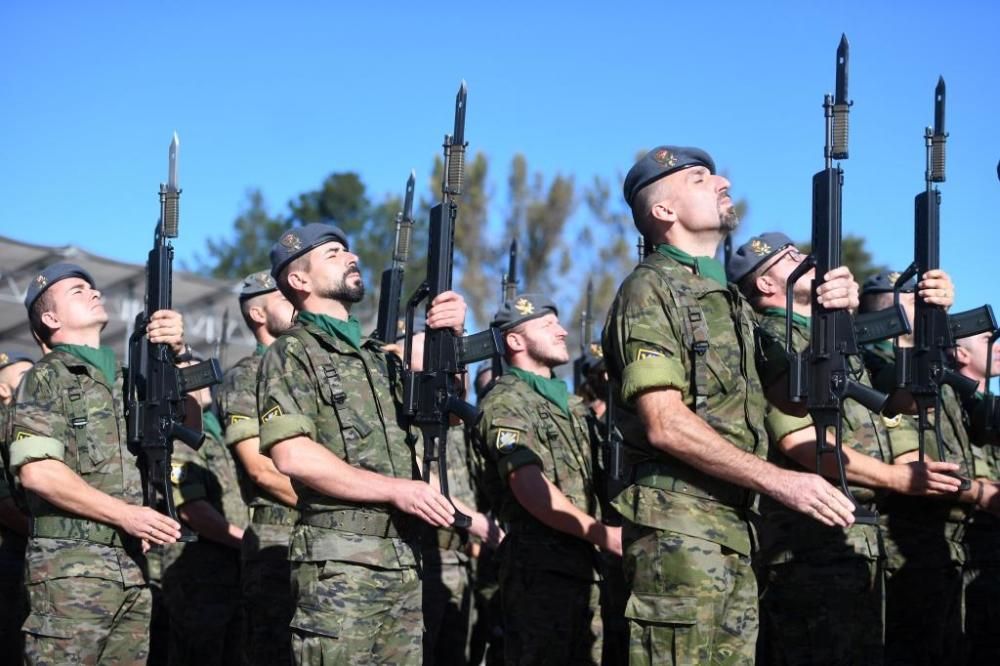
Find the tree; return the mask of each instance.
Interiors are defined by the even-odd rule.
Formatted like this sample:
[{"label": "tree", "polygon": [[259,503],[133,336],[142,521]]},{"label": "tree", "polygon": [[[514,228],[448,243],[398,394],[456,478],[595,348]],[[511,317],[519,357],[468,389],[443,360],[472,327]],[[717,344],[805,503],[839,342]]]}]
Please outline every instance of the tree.
[{"label": "tree", "polygon": [[[869,277],[881,271],[887,270],[887,266],[874,263],[872,255],[865,247],[865,237],[848,234],[842,238],[841,247],[842,263],[850,269],[856,281],[861,284]],[[797,244],[803,252],[807,253],[811,252],[811,243],[805,243]]]},{"label": "tree", "polygon": [[265,269],[270,266],[269,252],[271,247],[289,226],[289,220],[278,215],[271,215],[268,211],[263,195],[259,189],[249,189],[246,194],[246,204],[233,222],[232,240],[224,239],[207,239],[207,257],[196,256],[196,272],[208,272],[214,277],[222,279],[238,280],[253,272]]}]

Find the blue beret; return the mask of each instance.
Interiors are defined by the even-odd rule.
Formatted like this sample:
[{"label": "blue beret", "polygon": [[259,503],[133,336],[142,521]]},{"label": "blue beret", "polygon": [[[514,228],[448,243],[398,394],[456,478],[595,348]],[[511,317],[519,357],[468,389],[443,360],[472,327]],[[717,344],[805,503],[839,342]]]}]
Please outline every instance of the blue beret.
[{"label": "blue beret", "polygon": [[274,278],[278,277],[283,268],[295,259],[316,247],[334,241],[340,242],[345,248],[349,248],[346,234],[335,226],[321,223],[311,223],[286,231],[270,250],[271,274]]},{"label": "blue beret", "polygon": [[659,146],[650,151],[636,162],[626,176],[623,187],[624,197],[627,204],[631,207],[635,195],[642,189],[653,182],[677,171],[694,166],[705,166],[711,173],[715,174],[715,163],[707,152],[698,148],[671,146]]},{"label": "blue beret", "polygon": [[45,268],[33,278],[28,287],[24,302],[26,309],[30,310],[33,304],[43,292],[58,281],[71,277],[78,277],[84,279],[94,288],[95,282],[91,275],[83,268],[74,264],[60,262],[49,266]]},{"label": "blue beret", "polygon": [[24,362],[34,363],[32,358],[20,352],[8,351],[0,351],[0,370],[1,370],[15,363]]},{"label": "blue beret", "polygon": [[504,302],[500,309],[494,316],[490,325],[503,331],[513,328],[522,323],[542,316],[551,313],[558,316],[558,310],[553,302],[540,294],[519,294],[512,299]]},{"label": "blue beret", "polygon": [[752,238],[738,247],[733,253],[726,267],[727,281],[738,284],[741,280],[770,258],[783,249],[794,244],[788,236],[780,232],[769,232]]},{"label": "blue beret", "polygon": [[[897,280],[901,276],[901,272],[885,270],[878,273],[866,279],[862,286],[862,294],[894,292]],[[916,284],[915,279],[911,277],[900,289],[901,292],[914,292]]]},{"label": "blue beret", "polygon": [[240,289],[239,298],[240,301],[262,294],[269,293],[276,290],[277,286],[269,271],[263,270],[248,275],[243,281]]}]

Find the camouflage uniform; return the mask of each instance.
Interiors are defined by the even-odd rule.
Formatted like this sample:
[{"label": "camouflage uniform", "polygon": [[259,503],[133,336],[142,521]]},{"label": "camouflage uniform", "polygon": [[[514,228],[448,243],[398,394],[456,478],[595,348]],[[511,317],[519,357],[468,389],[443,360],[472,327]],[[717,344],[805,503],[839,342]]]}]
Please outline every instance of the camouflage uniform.
[{"label": "camouflage uniform", "polygon": [[602,630],[600,625],[599,596],[596,573],[597,553],[592,544],[545,526],[520,505],[506,482],[510,473],[526,465],[535,465],[580,510],[595,516],[596,510],[585,409],[577,396],[570,397],[570,416],[534,390],[527,382],[510,373],[500,378],[481,404],[480,436],[495,458],[495,469],[504,483],[499,516],[509,530],[499,549],[500,563],[500,589],[504,626],[504,655],[507,664],[600,664]]},{"label": "camouflage uniform", "polygon": [[[24,625],[27,661],[42,664],[87,663],[145,663],[152,598],[143,576],[144,561],[138,540],[111,526],[68,514],[28,491],[27,500],[34,527],[26,551],[26,570],[31,611]],[[11,468],[16,474],[24,463],[46,459],[60,460],[91,486],[118,499],[139,506],[142,502],[141,481],[134,459],[125,446],[120,366],[111,387],[98,369],[68,353],[56,349],[45,356],[27,373],[18,391],[11,448]]]},{"label": "camouflage uniform", "polygon": [[[761,500],[760,552],[755,559],[760,585],[761,636],[758,645],[759,662],[769,664],[881,664],[883,660],[884,563],[879,526],[856,524],[847,529],[826,526],[765,496]],[[850,399],[843,404],[843,445],[883,462],[892,460],[884,420]],[[813,426],[811,418],[789,416],[771,405],[765,422],[770,438],[769,459],[780,467],[802,471],[800,466],[780,450],[776,443],[789,434]],[[761,316],[761,331],[772,340],[785,341],[785,310],[769,308]],[[809,319],[793,314],[793,343],[799,352],[809,345]],[[852,495],[864,506],[873,510],[876,493],[868,488],[851,486]],[[862,383],[869,384],[866,374],[862,371]]]},{"label": "camouflage uniform", "polygon": [[[163,591],[170,618],[169,663],[174,664],[233,664],[239,662],[242,616],[239,551],[200,536],[196,542],[174,544],[165,548],[163,556]],[[242,528],[248,523],[248,513],[240,495],[235,464],[206,412],[205,440],[197,452],[182,442],[176,442],[171,464],[171,481],[176,508],[195,500],[205,500],[230,523]]]},{"label": "camouflage uniform", "polygon": [[[968,664],[985,664],[1000,663],[1000,634],[997,629],[1000,618],[1000,518],[984,511],[973,511],[967,523],[964,538],[967,559],[964,574],[965,597],[964,602]],[[974,439],[972,449],[974,460],[974,477],[996,481],[1000,480],[1000,449],[996,443],[997,431],[978,433],[970,429],[970,434]],[[965,405],[967,417],[977,406],[977,398]]]},{"label": "camouflage uniform", "polygon": [[[296,510],[283,504],[255,485],[244,473],[242,477],[244,496],[251,512],[251,524],[244,534],[242,550],[242,591],[244,603],[244,636],[243,661],[247,664],[281,665],[291,663],[291,635],[289,627],[296,606],[291,588],[291,569],[288,554],[291,532],[298,515]],[[225,429],[225,444],[232,448],[241,441],[259,436],[256,395],[257,377],[263,353],[267,349],[260,345],[254,354],[241,360],[226,373],[219,395],[220,412]]]},{"label": "camouflage uniform", "polygon": [[[292,533],[289,555],[292,565],[296,611],[291,623],[293,654],[297,663],[413,664],[421,660],[421,586],[416,567],[416,549],[422,522],[386,505],[360,504],[324,495],[293,479],[302,514]],[[413,478],[413,457],[400,423],[401,415],[389,374],[390,363],[396,368],[397,358],[386,354],[376,340],[361,339],[360,349],[310,323],[300,323],[279,337],[264,355],[258,385],[261,450],[266,453],[274,444],[297,436],[308,436],[349,464],[390,477]]]},{"label": "camouflage uniform", "polygon": [[631,593],[626,608],[630,632],[630,661],[634,664],[752,663],[758,629],[757,586],[750,564],[751,540],[750,515],[756,502],[752,492],[702,473],[650,445],[632,400],[648,388],[680,390],[685,403],[733,446],[764,458],[767,452],[767,435],[764,430],[765,400],[754,362],[754,312],[735,288],[690,272],[676,260],[656,251],[648,256],[624,281],[609,312],[603,343],[610,379],[616,387],[616,421],[624,437],[626,458],[633,468],[633,482],[613,502],[623,517],[624,570]]},{"label": "camouflage uniform", "polygon": [[[24,557],[27,538],[4,525],[0,525],[0,597],[3,601],[0,605],[0,664],[15,663],[22,659],[23,647],[21,627],[28,613],[28,604],[24,579]],[[8,452],[13,406],[0,404],[0,445],[4,450],[0,460],[0,502],[13,502],[4,461],[8,458]]]},{"label": "camouflage uniform", "polygon": [[[424,630],[423,639],[424,664],[460,665],[468,662],[468,645],[472,614],[472,591],[470,579],[470,559],[464,550],[469,538],[465,532],[440,527],[422,543],[422,573]],[[471,507],[475,505],[470,476],[468,443],[463,426],[454,426],[449,431],[447,451],[448,478],[450,495],[461,500]]]},{"label": "camouflage uniform", "polygon": [[[962,573],[965,556],[963,542],[964,524],[969,513],[969,506],[946,498],[915,497],[891,494],[881,503],[887,559],[886,614],[886,664],[925,664],[958,663],[963,659],[964,648],[963,631]],[[943,417],[941,421],[946,460],[960,465],[959,474],[968,479],[973,472],[972,452],[963,422],[962,408],[953,390],[946,385],[941,392]],[[898,456],[915,451],[918,447],[915,417],[901,416],[896,427],[890,429],[893,456]],[[882,343],[865,356],[877,387],[888,388],[887,380],[894,376],[891,366],[891,346]],[[929,459],[938,459],[938,448],[931,430],[926,437],[926,454]]]}]

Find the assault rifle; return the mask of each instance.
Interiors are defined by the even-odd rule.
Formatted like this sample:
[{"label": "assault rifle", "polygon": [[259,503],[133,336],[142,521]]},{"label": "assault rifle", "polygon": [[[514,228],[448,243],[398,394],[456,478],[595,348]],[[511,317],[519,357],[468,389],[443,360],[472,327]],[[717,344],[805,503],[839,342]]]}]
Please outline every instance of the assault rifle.
[{"label": "assault rifle", "polygon": [[[813,176],[812,233],[812,251],[788,277],[786,292],[786,349],[790,359],[789,376],[789,397],[792,402],[805,402],[816,431],[816,470],[821,473],[823,454],[833,452],[836,459],[840,490],[855,503],[854,516],[858,524],[874,524],[878,514],[858,504],[847,484],[843,458],[843,401],[849,397],[876,413],[881,412],[888,397],[857,380],[850,359],[855,357],[856,367],[862,367],[853,319],[846,309],[828,310],[817,299],[816,290],[825,274],[842,263],[841,240],[842,221],[841,214],[843,170],[832,161],[848,159],[848,114],[851,103],[847,98],[848,41],[843,35],[837,51],[835,96],[824,95],[825,134],[825,168]],[[804,352],[795,352],[792,340],[792,303],[794,283],[813,267],[816,275],[812,282],[812,297],[810,345]],[[833,433],[833,446],[828,445],[828,435]]]},{"label": "assault rifle", "polygon": [[[452,288],[454,237],[459,198],[462,192],[466,144],[464,138],[467,88],[463,80],[456,98],[454,134],[445,136],[441,202],[430,210],[429,241],[426,278],[408,301],[406,309],[406,332],[404,356],[404,411],[412,423],[421,430],[424,450],[423,479],[429,482],[432,464],[437,462],[441,493],[450,500],[448,489],[446,445],[451,416],[455,415],[471,427],[479,417],[479,411],[460,397],[455,375],[464,372],[466,364],[483,360],[502,353],[503,343],[498,330],[492,328],[471,336],[459,337],[450,329],[427,329],[425,335],[423,366],[422,371],[413,371],[408,367],[412,349],[413,325],[417,306],[426,300],[427,308],[439,294]],[[468,528],[472,518],[456,509],[454,527]]]},{"label": "assault rifle", "polygon": [[374,337],[385,343],[394,343],[398,337],[399,311],[405,268],[408,258],[413,222],[412,213],[415,183],[415,172],[411,171],[406,183],[404,202],[402,211],[397,215],[394,247],[391,266],[383,271],[381,279],[377,323]]},{"label": "assault rifle", "polygon": [[[517,267],[518,247],[517,240],[513,239],[510,245],[509,251],[508,270],[502,275],[501,288],[501,297],[500,304],[501,308],[505,302],[511,301],[517,296],[519,283],[517,275]],[[499,355],[495,355],[492,360],[491,369],[491,378],[489,384],[490,388],[503,373],[504,367],[504,359]]]},{"label": "assault rifle", "polygon": [[[974,394],[978,383],[954,371],[952,357],[956,339],[995,330],[997,325],[990,305],[949,316],[943,307],[926,302],[917,291],[915,295],[912,348],[895,347],[896,383],[912,395],[917,408],[919,459],[923,462],[925,450],[925,433],[933,431],[938,447],[939,460],[945,460],[940,421],[941,407],[941,386],[950,385],[961,399]],[[927,271],[939,268],[940,254],[940,192],[934,184],[945,181],[945,82],[940,76],[935,91],[934,128],[927,127],[924,133],[926,157],[925,189],[915,197],[915,225],[914,260],[895,282],[894,301],[898,304],[902,285],[913,276],[919,281]],[[962,490],[972,487],[969,479],[963,479]],[[931,424],[930,412],[935,415]]]},{"label": "assault rifle", "polygon": [[580,316],[580,354],[573,364],[573,380],[574,392],[578,392],[586,379],[584,373],[587,362],[593,324],[593,286],[592,279],[588,279],[585,304]]},{"label": "assault rifle", "polygon": [[[167,515],[179,522],[170,485],[171,459],[175,438],[197,450],[205,439],[200,424],[201,408],[187,393],[220,383],[223,374],[215,358],[184,368],[177,368],[169,345],[149,343],[146,326],[154,312],[172,308],[172,270],[173,248],[169,240],[178,236],[179,205],[180,190],[177,183],[177,157],[179,141],[175,132],[169,148],[168,183],[160,185],[160,218],[155,230],[153,248],[149,253],[146,268],[146,287],[144,310],[138,314],[129,341],[128,366],[125,389],[126,438],[129,451],[137,457],[143,488],[144,506],[158,506],[158,496],[162,499]],[[182,528],[181,541],[193,541],[198,538],[188,528]]]}]

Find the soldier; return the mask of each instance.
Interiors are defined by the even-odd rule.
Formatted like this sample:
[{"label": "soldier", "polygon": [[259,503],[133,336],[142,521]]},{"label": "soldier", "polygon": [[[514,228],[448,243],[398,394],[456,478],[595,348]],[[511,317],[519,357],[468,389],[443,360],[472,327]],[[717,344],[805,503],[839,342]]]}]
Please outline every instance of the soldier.
[{"label": "soldier", "polygon": [[289,627],[295,608],[288,551],[290,536],[298,515],[295,509],[297,497],[288,477],[278,472],[270,458],[260,454],[256,394],[257,378],[263,354],[279,335],[293,324],[294,308],[282,294],[268,271],[260,271],[245,277],[241,288],[239,302],[243,319],[255,338],[257,346],[253,354],[240,360],[226,374],[219,395],[219,410],[225,429],[225,443],[231,450],[241,470],[245,496],[251,511],[251,524],[244,534],[242,545],[242,582],[244,606],[244,633],[243,664],[279,665],[291,663],[291,635]]},{"label": "soldier", "polygon": [[[855,524],[847,528],[823,525],[764,496],[761,500],[760,548],[754,562],[760,585],[761,630],[757,656],[763,664],[881,664],[883,660],[884,554],[879,526]],[[958,491],[959,481],[946,473],[959,469],[956,464],[936,462],[893,465],[883,418],[850,399],[843,404],[844,465],[854,498],[869,509],[874,509],[876,495],[890,491],[908,494],[942,494]],[[787,281],[805,257],[783,233],[766,233],[751,238],[737,249],[727,267],[727,275],[760,315],[760,331],[768,346],[785,347]],[[816,432],[811,418],[789,415],[774,407],[768,407],[765,423],[770,440],[768,459],[786,469],[816,471]],[[802,352],[809,344],[813,271],[808,271],[792,287],[792,327],[794,348]],[[950,285],[943,273],[929,273],[920,285],[931,302],[950,306],[950,299],[936,297],[938,288]],[[838,472],[833,456],[825,456],[823,474],[836,480]],[[787,369],[787,362],[780,369],[763,366],[761,372],[767,385],[767,376]],[[866,373],[859,380],[870,387]]]},{"label": "soldier", "polygon": [[[644,156],[628,171],[623,193],[640,232],[655,249],[622,283],[608,316],[603,343],[609,376],[616,390],[615,412],[634,480],[614,501],[623,518],[624,567],[631,594],[625,611],[630,623],[630,659],[632,663],[752,663],[758,623],[756,580],[750,567],[751,541],[749,518],[759,491],[828,525],[847,526],[853,522],[852,503],[819,475],[779,468],[766,462],[765,397],[754,364],[755,315],[736,289],[727,285],[723,266],[713,258],[721,241],[737,222],[727,179],[717,175],[711,157],[701,149],[660,146]],[[827,308],[844,308],[856,304],[856,285],[842,266],[825,275],[817,293]]]},{"label": "soldier", "polygon": [[[453,524],[454,507],[434,486],[414,479],[415,465],[390,378],[390,367],[398,377],[398,358],[385,352],[377,340],[362,337],[359,322],[349,315],[352,306],[364,296],[364,283],[344,232],[327,224],[310,224],[286,232],[271,250],[272,274],[282,292],[299,312],[297,324],[275,341],[264,355],[258,385],[261,450],[271,457],[279,471],[291,478],[301,513],[289,546],[297,608],[291,624],[293,653],[297,663],[419,663],[421,656],[421,586],[416,567],[416,543],[425,523],[439,528]],[[430,304],[426,326],[462,330],[466,304],[455,292],[444,292]],[[474,521],[472,531],[487,532]]]},{"label": "soldier", "polygon": [[0,599],[4,599],[0,606],[0,664],[17,663],[22,659],[23,649],[21,626],[28,612],[28,605],[24,580],[24,557],[28,527],[28,519],[14,501],[8,480],[7,465],[14,396],[22,378],[32,366],[32,360],[28,356],[14,352],[0,352],[0,531]]},{"label": "soldier", "polygon": [[[887,553],[886,620],[886,664],[922,664],[961,663],[964,658],[962,591],[965,555],[962,537],[966,520],[974,507],[986,510],[994,508],[1000,501],[996,496],[1000,486],[977,478],[969,490],[939,498],[925,498],[888,495],[880,509],[888,527],[885,542]],[[946,461],[958,464],[961,477],[970,478],[974,475],[973,455],[963,420],[963,409],[956,394],[950,386],[941,386],[942,415],[932,414],[932,419],[941,417],[941,429]],[[875,311],[892,306],[894,285],[900,273],[884,271],[866,280],[863,288],[862,311]],[[892,450],[897,464],[918,460],[918,439],[913,419],[904,416],[896,429],[892,430]],[[887,362],[885,352],[866,356],[875,386],[894,387],[894,371]],[[900,302],[912,322],[915,296],[912,287],[908,285],[901,290]],[[937,443],[932,435],[926,439],[926,455],[933,460],[938,458]],[[913,335],[905,335],[896,341],[903,347],[913,346]]]},{"label": "soldier", "polygon": [[504,628],[504,655],[507,664],[600,664],[602,639],[597,578],[597,548],[620,555],[620,529],[599,522],[585,409],[579,397],[570,397],[565,383],[553,376],[552,369],[569,361],[565,330],[559,325],[557,308],[547,299],[536,294],[521,294],[504,304],[490,324],[503,332],[509,372],[498,379],[481,404],[480,438],[490,451],[503,488],[498,515],[509,531],[500,548],[500,589]]},{"label": "soldier", "polygon": [[235,462],[223,442],[222,428],[211,406],[211,390],[206,387],[191,394],[202,410],[204,441],[197,451],[181,441],[176,442],[171,465],[171,481],[175,505],[182,520],[198,534],[197,541],[168,546],[163,553],[163,595],[169,615],[169,664],[188,665],[239,664],[241,651],[242,611],[240,565],[240,553],[244,529],[249,521],[247,508],[241,497]]},{"label": "soldier", "polygon": [[[1000,606],[1000,519],[993,513],[976,509],[969,518],[964,535],[966,558],[964,574],[965,600],[965,629],[968,664],[1000,663],[1000,640],[993,617]],[[988,355],[990,332],[957,340],[955,361],[958,371],[964,376],[977,381],[979,393],[964,402],[967,429],[970,437],[974,459],[975,475],[979,482],[988,483],[1000,480],[1000,427],[996,413],[976,413],[987,408],[984,398],[987,374],[1000,377],[1000,345],[993,345],[991,359]]]},{"label": "soldier", "polygon": [[[151,596],[143,575],[143,546],[172,543],[181,535],[177,522],[143,505],[139,472],[124,440],[121,368],[110,348],[100,346],[100,333],[109,319],[92,278],[83,268],[62,262],[45,268],[30,283],[25,300],[33,335],[51,349],[26,375],[17,392],[9,466],[24,490],[33,525],[25,556],[30,613],[23,627],[27,663],[143,663],[147,657]],[[168,344],[176,355],[185,352],[182,318],[177,313],[165,310],[153,313],[147,329],[149,342]]]}]

